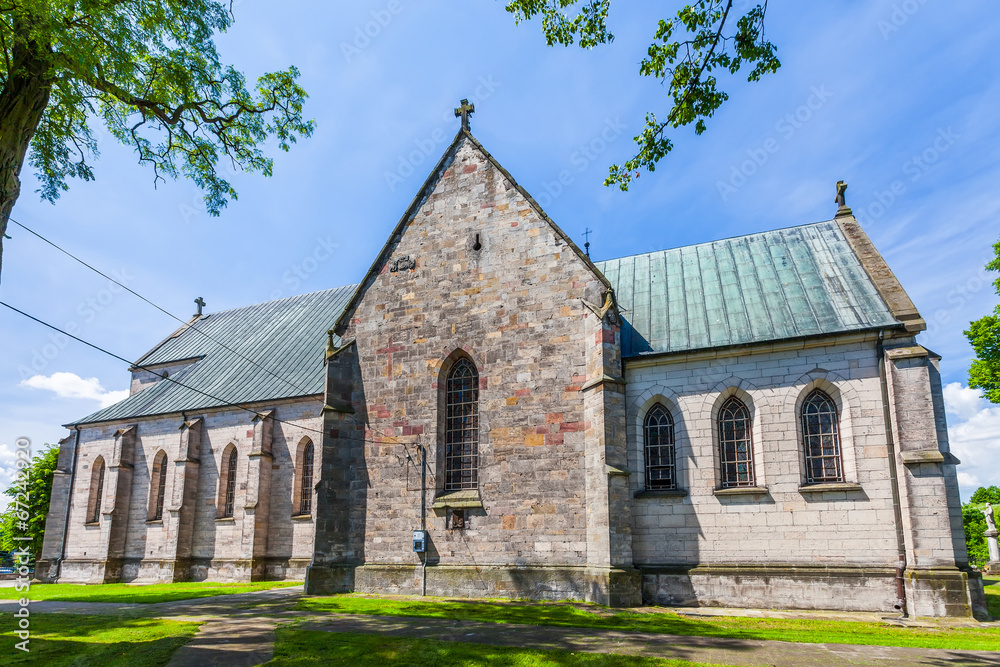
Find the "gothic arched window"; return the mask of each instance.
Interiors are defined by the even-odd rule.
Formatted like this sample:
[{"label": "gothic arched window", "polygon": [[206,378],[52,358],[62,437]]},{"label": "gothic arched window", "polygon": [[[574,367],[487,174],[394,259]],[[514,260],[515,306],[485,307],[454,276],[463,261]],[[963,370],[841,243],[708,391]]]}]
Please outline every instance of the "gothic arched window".
[{"label": "gothic arched window", "polygon": [[722,406],[719,412],[718,421],[722,488],[741,487],[752,487],[756,485],[751,432],[752,424],[750,412],[744,403],[736,397],[730,397]]},{"label": "gothic arched window", "polygon": [[219,518],[230,518],[234,517],[238,454],[236,446],[231,443],[223,453],[222,473],[220,477],[219,492]]},{"label": "gothic arched window", "polygon": [[479,378],[474,364],[468,359],[463,357],[457,360],[448,374],[446,385],[445,464],[445,491],[478,488],[478,455],[479,421],[478,401],[479,395]]},{"label": "gothic arched window", "polygon": [[161,449],[154,458],[150,481],[150,500],[149,505],[148,520],[161,520],[163,515],[165,491],[165,485],[167,473],[167,454]]},{"label": "gothic arched window", "polygon": [[313,487],[313,464],[314,448],[313,444],[310,440],[303,449],[301,458],[300,469],[300,489],[297,515],[306,515],[311,514],[311,510]]},{"label": "gothic arched window", "polygon": [[96,523],[100,520],[102,501],[104,490],[105,468],[105,463],[103,457],[99,456],[95,459],[92,467],[91,480],[88,503],[87,523]]},{"label": "gothic arched window", "polygon": [[647,412],[644,422],[644,437],[646,488],[650,490],[676,488],[676,479],[674,423],[669,411],[660,404],[656,404]]},{"label": "gothic arched window", "polygon": [[840,482],[844,481],[839,430],[839,418],[836,405],[830,396],[817,388],[811,392],[802,404],[801,413],[803,441],[807,483]]}]

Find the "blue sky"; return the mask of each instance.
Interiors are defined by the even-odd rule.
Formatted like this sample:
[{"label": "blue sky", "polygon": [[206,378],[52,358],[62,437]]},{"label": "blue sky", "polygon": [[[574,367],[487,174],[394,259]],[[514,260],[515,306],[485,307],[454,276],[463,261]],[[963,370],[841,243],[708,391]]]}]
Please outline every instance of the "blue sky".
[{"label": "blue sky", "polygon": [[[459,125],[451,111],[462,97],[476,102],[472,131],[565,230],[582,243],[582,230],[590,227],[593,257],[604,259],[832,218],[835,181],[848,181],[848,202],[930,325],[920,342],[941,355],[953,449],[963,462],[959,469],[964,499],[980,484],[1000,484],[1000,412],[965,386],[971,350],[962,334],[969,321],[989,312],[999,300],[983,267],[1000,232],[1000,128],[995,119],[1000,100],[995,43],[1000,27],[995,4],[984,0],[952,3],[923,0],[823,3],[773,2],[769,5],[768,36],[778,46],[783,68],[757,84],[725,79],[730,98],[699,138],[686,129],[674,133],[675,151],[652,173],[643,173],[626,194],[602,186],[608,164],[630,158],[645,112],[667,110],[665,90],[658,82],[638,77],[638,66],[666,3],[616,0],[610,19],[616,42],[591,50],[546,47],[538,24],[516,25],[498,1],[386,0],[340,3],[269,2],[237,1],[237,23],[219,42],[224,57],[251,76],[295,64],[311,97],[305,111],[317,121],[316,135],[276,158],[274,178],[235,175],[240,197],[218,219],[207,216],[197,187],[185,180],[153,186],[153,174],[110,137],[101,139],[96,183],[75,182],[55,206],[38,201],[29,167],[13,217],[95,264],[178,316],[191,315],[195,296],[204,296],[210,312],[358,281]],[[15,437],[28,436],[37,448],[66,434],[59,425],[89,413],[129,387],[125,365],[71,341],[60,340],[9,311],[0,315],[4,355],[0,364],[0,485],[10,478]],[[4,253],[2,299],[133,360],[174,330],[177,323],[14,227]]]}]

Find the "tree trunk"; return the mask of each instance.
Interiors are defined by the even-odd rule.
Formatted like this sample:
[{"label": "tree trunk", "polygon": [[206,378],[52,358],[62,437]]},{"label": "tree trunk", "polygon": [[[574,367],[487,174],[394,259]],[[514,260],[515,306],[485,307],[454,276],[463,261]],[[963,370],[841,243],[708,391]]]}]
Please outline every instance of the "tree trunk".
[{"label": "tree trunk", "polygon": [[8,225],[8,219],[20,193],[20,173],[28,147],[49,102],[52,82],[52,68],[49,48],[32,41],[24,41],[19,34],[19,26],[15,23],[14,45],[8,78],[0,94],[0,276],[2,272],[3,241]]}]

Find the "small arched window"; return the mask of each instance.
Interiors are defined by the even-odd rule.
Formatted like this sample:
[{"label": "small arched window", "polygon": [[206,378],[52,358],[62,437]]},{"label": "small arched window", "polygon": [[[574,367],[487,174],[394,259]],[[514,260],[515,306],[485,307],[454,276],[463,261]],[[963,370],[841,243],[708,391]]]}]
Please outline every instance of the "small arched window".
[{"label": "small arched window", "polygon": [[220,484],[219,514],[220,518],[230,518],[234,517],[238,454],[236,446],[231,444],[223,453],[223,466]]},{"label": "small arched window", "polygon": [[102,456],[98,456],[95,460],[92,467],[90,490],[88,504],[87,523],[98,523],[100,519],[104,489],[105,469],[105,463]]},{"label": "small arched window", "polygon": [[669,411],[662,404],[656,404],[647,412],[644,422],[644,437],[646,488],[650,490],[676,488],[676,479],[674,423]]},{"label": "small arched window", "polygon": [[479,393],[479,378],[474,364],[468,359],[463,357],[457,360],[449,372],[446,384],[445,467],[445,490],[478,489],[478,455],[479,421],[478,401]]},{"label": "small arched window", "polygon": [[829,395],[817,388],[808,395],[802,405],[801,412],[803,442],[805,457],[807,483],[844,482],[839,429],[839,418],[836,404]]},{"label": "small arched window", "polygon": [[161,520],[163,515],[165,492],[165,486],[167,474],[167,455],[162,449],[155,455],[150,480],[150,496],[148,516],[148,520]]},{"label": "small arched window", "polygon": [[751,487],[756,485],[751,432],[752,432],[752,423],[750,412],[744,403],[734,396],[729,398],[721,407],[718,419],[722,488]]},{"label": "small arched window", "polygon": [[300,483],[299,506],[297,514],[302,515],[306,515],[311,514],[311,509],[313,489],[313,465],[314,447],[311,441],[307,443],[302,452],[302,458],[300,466]]}]

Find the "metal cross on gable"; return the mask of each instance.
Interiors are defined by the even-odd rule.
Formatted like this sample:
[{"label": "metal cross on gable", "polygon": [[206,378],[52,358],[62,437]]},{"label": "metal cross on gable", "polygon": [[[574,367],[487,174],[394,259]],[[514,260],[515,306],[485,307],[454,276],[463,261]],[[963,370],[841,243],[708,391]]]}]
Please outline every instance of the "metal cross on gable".
[{"label": "metal cross on gable", "polygon": [[462,117],[462,128],[467,131],[470,131],[469,116],[476,111],[474,104],[470,104],[467,99],[462,99],[460,107],[454,109],[455,117]]},{"label": "metal cross on gable", "polygon": [[197,311],[196,316],[202,316],[202,312],[204,307],[206,303],[202,297],[198,297],[194,302],[197,306]]}]

